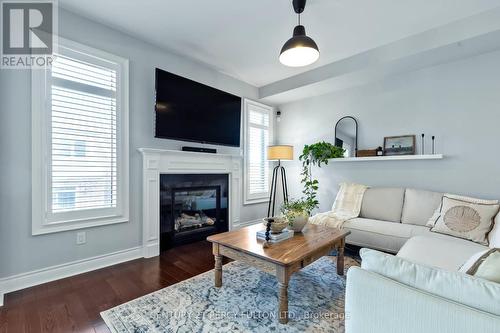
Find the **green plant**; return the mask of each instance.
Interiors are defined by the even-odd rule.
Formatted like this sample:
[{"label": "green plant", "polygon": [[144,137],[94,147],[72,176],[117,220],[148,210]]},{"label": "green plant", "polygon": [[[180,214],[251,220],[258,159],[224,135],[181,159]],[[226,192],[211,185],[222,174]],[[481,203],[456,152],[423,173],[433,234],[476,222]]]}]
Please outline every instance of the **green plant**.
[{"label": "green plant", "polygon": [[291,224],[294,218],[301,215],[305,213],[309,214],[309,213],[313,208],[313,202],[303,198],[299,199],[292,199],[287,202],[283,203],[280,210],[284,217],[288,220],[289,224]]},{"label": "green plant", "polygon": [[322,141],[309,145],[305,145],[302,153],[299,157],[299,159],[302,163],[301,182],[304,186],[303,193],[305,197],[304,201],[308,202],[308,210],[309,214],[314,208],[317,208],[319,203],[317,199],[317,191],[319,187],[319,183],[317,179],[313,179],[312,174],[312,166],[316,166],[321,167],[322,164],[328,164],[328,160],[332,158],[339,158],[344,157],[345,150],[343,148],[335,146],[330,143]]}]

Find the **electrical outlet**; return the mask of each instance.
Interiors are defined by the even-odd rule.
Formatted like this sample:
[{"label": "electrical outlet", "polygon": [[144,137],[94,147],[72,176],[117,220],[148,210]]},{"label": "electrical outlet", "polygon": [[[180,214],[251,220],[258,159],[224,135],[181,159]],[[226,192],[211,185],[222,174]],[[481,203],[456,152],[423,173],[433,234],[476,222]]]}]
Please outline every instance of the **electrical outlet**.
[{"label": "electrical outlet", "polygon": [[86,242],[86,232],[78,232],[77,234],[77,238],[76,243],[79,245],[85,244]]}]

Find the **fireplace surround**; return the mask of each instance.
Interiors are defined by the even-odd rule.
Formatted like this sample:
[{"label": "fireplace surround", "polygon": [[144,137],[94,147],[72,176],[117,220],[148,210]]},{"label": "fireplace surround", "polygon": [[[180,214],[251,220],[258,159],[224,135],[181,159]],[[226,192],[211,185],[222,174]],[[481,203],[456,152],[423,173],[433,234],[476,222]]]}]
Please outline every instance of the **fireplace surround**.
[{"label": "fireplace surround", "polygon": [[227,229],[232,230],[241,226],[240,215],[240,208],[242,204],[242,157],[238,155],[222,154],[213,154],[144,148],[139,148],[143,162],[143,190],[142,238],[143,256],[147,258],[159,255],[160,251],[160,190],[161,176],[166,175],[226,175],[228,199],[227,208]]}]

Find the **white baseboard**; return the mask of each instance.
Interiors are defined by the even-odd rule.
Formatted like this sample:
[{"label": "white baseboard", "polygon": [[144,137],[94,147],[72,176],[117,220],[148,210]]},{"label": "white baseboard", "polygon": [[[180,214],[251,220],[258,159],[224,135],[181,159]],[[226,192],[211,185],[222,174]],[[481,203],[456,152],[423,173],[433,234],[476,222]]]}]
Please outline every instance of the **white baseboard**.
[{"label": "white baseboard", "polygon": [[139,258],[143,257],[143,248],[141,246],[93,257],[54,266],[16,275],[0,279],[0,306],[3,306],[4,300],[4,294],[48,282],[79,274],[87,272]]},{"label": "white baseboard", "polygon": [[160,253],[160,245],[158,241],[157,242],[151,243],[149,243],[143,247],[143,257],[146,258],[151,258],[159,255]]},{"label": "white baseboard", "polygon": [[[4,295],[11,292],[75,275],[91,271],[113,265],[143,257],[147,258],[157,256],[159,247],[159,244],[150,244],[144,247],[140,246],[107,254],[79,260],[49,267],[0,279],[0,306],[4,305]],[[237,229],[256,224],[261,223],[262,219],[257,219],[248,221],[242,222],[236,227]]]}]

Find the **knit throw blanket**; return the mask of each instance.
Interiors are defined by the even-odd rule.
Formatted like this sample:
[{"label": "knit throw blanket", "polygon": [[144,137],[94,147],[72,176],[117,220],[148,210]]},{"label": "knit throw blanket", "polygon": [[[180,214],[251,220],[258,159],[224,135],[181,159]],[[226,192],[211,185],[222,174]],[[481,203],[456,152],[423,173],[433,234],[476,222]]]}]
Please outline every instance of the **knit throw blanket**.
[{"label": "knit throw blanket", "polygon": [[368,187],[364,185],[348,183],[341,183],[339,191],[337,195],[331,211],[316,214],[309,219],[309,222],[313,224],[322,225],[334,228],[342,228],[344,223],[348,220],[359,216],[364,193]]}]

